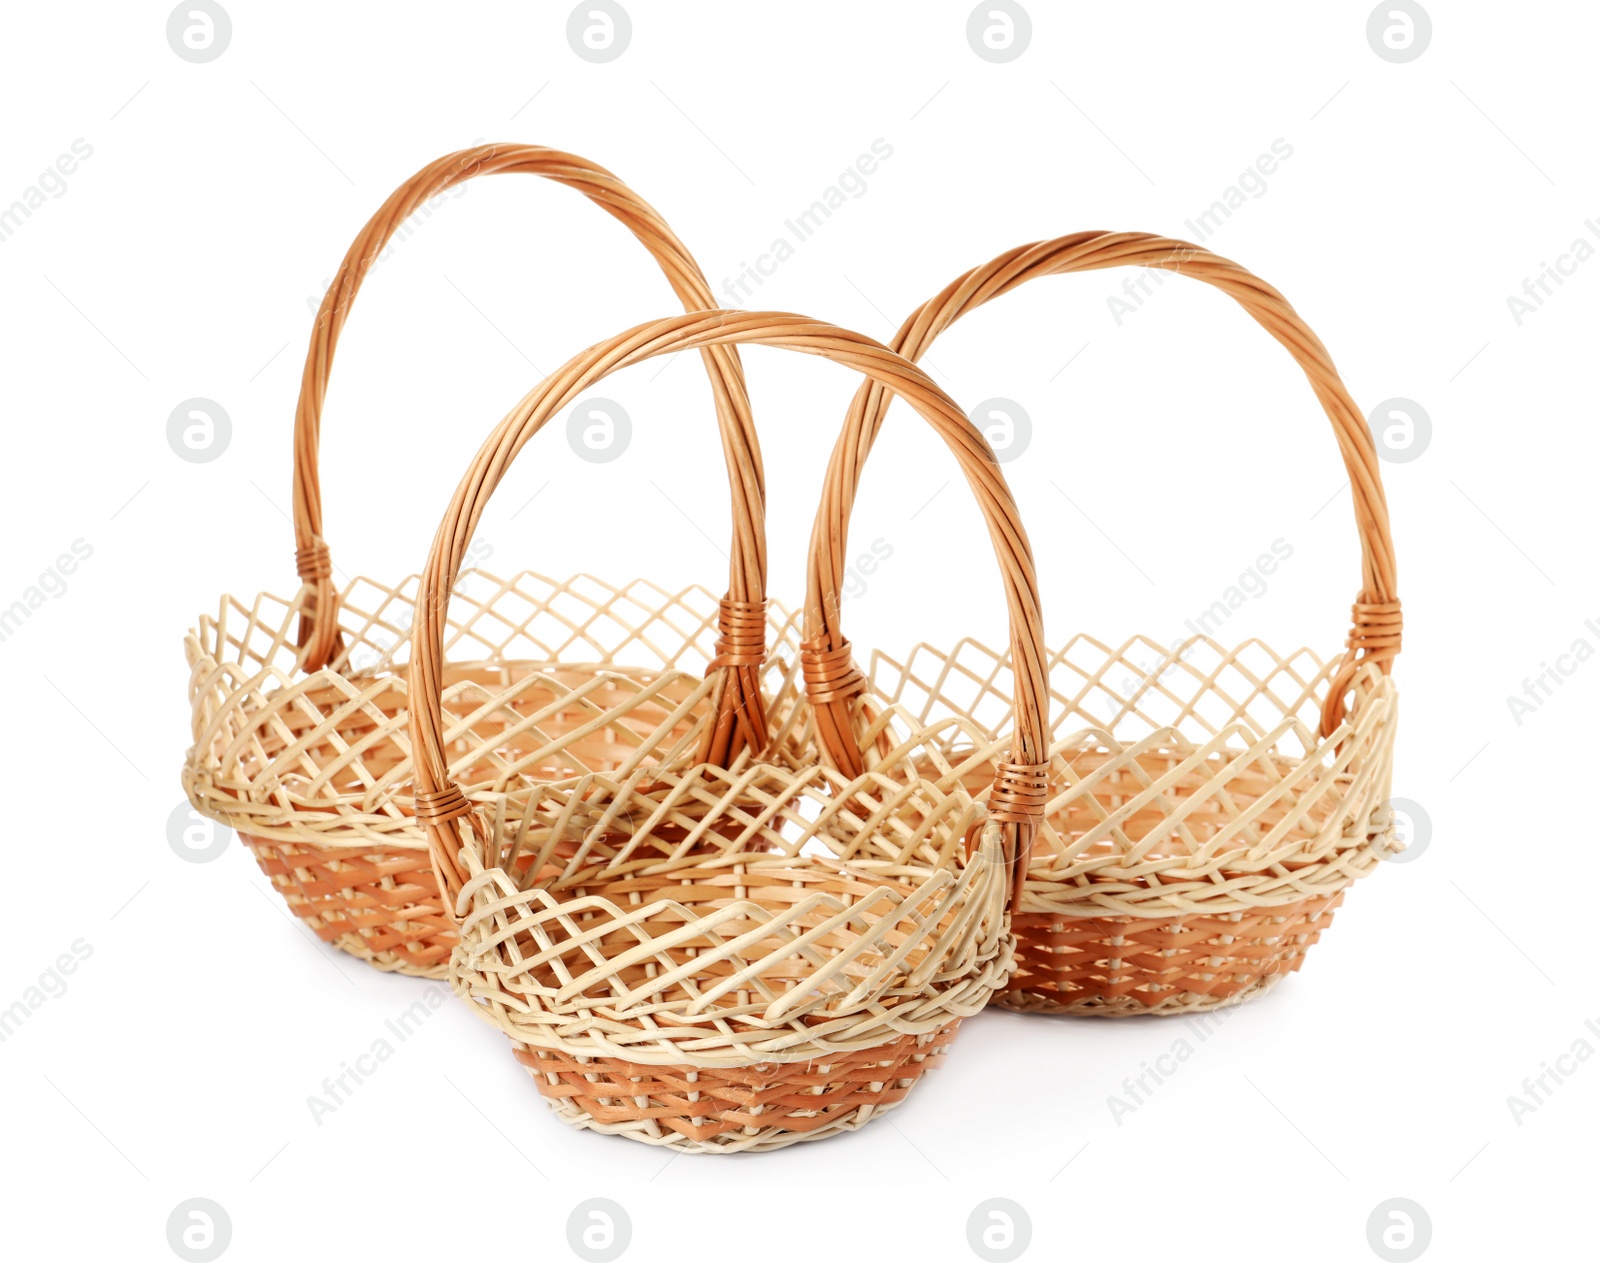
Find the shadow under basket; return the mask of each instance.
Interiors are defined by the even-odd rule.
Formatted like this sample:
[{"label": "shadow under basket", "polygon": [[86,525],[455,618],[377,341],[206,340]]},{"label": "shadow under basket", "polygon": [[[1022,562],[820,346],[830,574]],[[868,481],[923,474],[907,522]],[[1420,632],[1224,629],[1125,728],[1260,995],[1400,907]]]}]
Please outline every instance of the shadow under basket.
[{"label": "shadow under basket", "polygon": [[[322,940],[382,970],[442,980],[459,935],[443,909],[423,830],[413,813],[407,675],[416,576],[393,589],[357,579],[340,599],[341,649],[329,667],[306,675],[297,671],[296,629],[310,588],[289,601],[262,594],[249,606],[225,597],[216,616],[203,616],[187,641],[194,741],[184,768],[184,787],[195,809],[235,830],[292,911]],[[691,764],[710,711],[712,682],[703,675],[716,650],[718,600],[699,586],[671,593],[643,581],[619,589],[584,575],[562,582],[525,572],[506,582],[479,571],[464,573],[456,591],[449,646],[458,659],[444,665],[451,754],[467,797],[518,793],[518,786],[593,772]],[[792,714],[798,656],[791,619],[769,606],[768,643],[775,647],[762,681],[774,714]]]},{"label": "shadow under basket", "polygon": [[[1190,1013],[1250,999],[1296,970],[1329,926],[1348,886],[1396,850],[1388,802],[1395,719],[1395,686],[1373,666],[1357,672],[1351,709],[1333,733],[1318,735],[1322,704],[1339,660],[1324,662],[1306,649],[1283,659],[1255,640],[1230,650],[1203,636],[1169,648],[1142,637],[1114,649],[1080,636],[1050,658],[1053,797],[1037,836],[1013,927],[1018,968],[994,1004],[1021,1011],[1107,1016]],[[905,666],[881,654],[872,661],[872,694],[906,708],[939,733],[945,777],[928,767],[923,774],[945,785],[956,779],[981,800],[1009,720],[1010,673],[1006,657],[965,640],[950,654],[919,645]]]}]

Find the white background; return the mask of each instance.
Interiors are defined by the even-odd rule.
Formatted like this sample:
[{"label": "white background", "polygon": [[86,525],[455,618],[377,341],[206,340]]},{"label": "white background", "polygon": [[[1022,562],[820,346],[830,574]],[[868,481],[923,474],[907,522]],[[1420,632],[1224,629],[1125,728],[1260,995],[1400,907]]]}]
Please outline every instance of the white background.
[{"label": "white background", "polygon": [[[1582,5],[1436,3],[1425,55],[1391,65],[1367,45],[1367,3],[1031,4],[1032,43],[1016,61],[990,65],[967,46],[967,3],[758,5],[630,2],[632,43],[614,63],[587,64],[567,46],[567,4],[227,3],[233,42],[215,62],[190,65],[167,46],[165,4],[8,5],[0,43],[0,207],[83,137],[94,153],[0,248],[0,393],[6,413],[0,607],[18,598],[78,539],[94,553],[0,649],[6,707],[8,899],[0,1008],[18,998],[80,938],[93,954],[0,1048],[0,1226],[8,1257],[168,1258],[167,1214],[191,1196],[222,1204],[234,1228],[228,1259],[564,1258],[570,1209],[597,1195],[626,1207],[636,1258],[969,1258],[965,1221],[990,1196],[1019,1202],[1033,1222],[1029,1258],[1364,1259],[1372,1208],[1405,1196],[1432,1219],[1434,1259],[1592,1255],[1598,1057],[1517,1125],[1506,1099],[1581,1038],[1600,1051],[1594,940],[1593,724],[1600,663],[1588,663],[1519,726],[1505,701],[1600,618],[1592,545],[1596,438],[1593,369],[1600,261],[1587,262],[1519,327],[1505,300],[1600,218],[1594,151],[1596,13]],[[1432,415],[1433,442],[1415,462],[1385,464],[1407,618],[1396,789],[1432,817],[1430,849],[1357,885],[1303,972],[1239,1012],[1135,1113],[1115,1121],[1106,1099],[1187,1031],[1170,1021],[1091,1022],[983,1014],[903,1110],[855,1135],[754,1158],[688,1158],[568,1129],[551,1117],[500,1037],[452,1000],[336,1113],[314,1123],[305,1101],[430,984],[378,974],[314,942],[235,844],[213,864],[184,863],[165,840],[187,734],[182,632],[224,592],[293,591],[289,437],[310,308],[364,218],[417,166],[482,138],[563,146],[610,166],[663,211],[719,289],[880,137],[894,154],[746,306],[805,311],[881,337],[954,275],[1015,244],[1091,227],[1177,235],[1280,137],[1294,153],[1208,243],[1279,286],[1326,341],[1362,408],[1403,395]],[[1029,409],[1035,437],[1006,469],[1032,528],[1052,638],[1176,634],[1279,537],[1294,555],[1228,630],[1336,654],[1359,577],[1356,535],[1330,430],[1286,353],[1217,292],[1172,281],[1119,327],[1107,307],[1119,273],[1041,281],[962,322],[932,352],[939,379],[964,406],[1005,395]],[[670,290],[622,227],[547,181],[492,179],[451,200],[373,273],[342,339],[324,434],[327,534],[342,571],[393,579],[418,568],[456,476],[491,425],[549,369],[594,340],[676,309]],[[608,466],[581,462],[554,428],[533,443],[484,519],[491,567],[722,586],[728,505],[699,363],[687,356],[606,383],[634,420],[633,447]],[[847,616],[858,647],[1005,635],[991,553],[953,464],[910,412],[898,407],[868,475],[853,539],[894,549]],[[826,362],[759,348],[745,355],[769,473],[772,596],[798,603],[814,496],[854,378]],[[166,443],[168,412],[194,395],[222,403],[234,434],[221,459],[187,464]]]}]

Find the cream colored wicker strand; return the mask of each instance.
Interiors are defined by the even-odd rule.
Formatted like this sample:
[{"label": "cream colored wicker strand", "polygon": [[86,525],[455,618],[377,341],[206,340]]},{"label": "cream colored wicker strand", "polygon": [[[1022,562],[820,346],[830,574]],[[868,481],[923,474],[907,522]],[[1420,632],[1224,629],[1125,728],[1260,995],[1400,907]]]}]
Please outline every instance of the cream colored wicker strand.
[{"label": "cream colored wicker strand", "polygon": [[[1013,965],[1008,911],[1049,790],[1036,742],[1044,731],[1042,639],[1031,553],[1011,498],[982,436],[923,372],[873,341],[800,316],[717,311],[644,325],[584,352],[521,401],[480,452],[452,501],[424,570],[411,672],[419,815],[427,824],[434,865],[463,939],[450,964],[453,988],[504,1034],[559,1117],[573,1125],[693,1152],[761,1151],[854,1129],[898,1105],[970,1017],[1004,984]],[[868,373],[905,397],[951,447],[985,515],[1013,617],[1011,651],[1024,680],[1016,736],[991,780],[988,813],[964,788],[936,786],[916,769],[929,732],[904,737],[901,754],[850,780],[789,749],[729,766],[659,767],[638,774],[585,776],[468,801],[455,782],[441,706],[445,604],[484,506],[518,451],[573,398],[612,371],[654,356],[740,341],[807,351]],[[821,537],[824,550],[841,551],[844,538]]]},{"label": "cream colored wicker strand", "polygon": [[[318,454],[323,406],[339,334],[363,279],[397,228],[427,201],[468,180],[485,175],[517,173],[541,176],[579,191],[631,230],[656,260],[687,311],[717,307],[701,268],[656,211],[607,169],[574,154],[532,145],[488,144],[440,157],[399,186],[353,241],[319,309],[308,349],[296,417],[293,503],[297,569],[303,580],[316,586],[316,604],[301,620],[304,670],[313,671],[331,661],[338,647],[337,594],[323,528]],[[734,348],[714,347],[703,351],[714,394],[734,505],[735,528],[729,579],[729,598],[746,606],[761,602],[765,588],[764,486],[762,468],[741,367]],[[752,670],[731,673],[732,686],[717,712],[723,717],[705,753],[711,761],[725,762],[741,745],[734,738],[734,716],[760,705],[760,689]]]},{"label": "cream colored wicker strand", "polygon": [[[1087,231],[1018,247],[959,277],[907,319],[889,345],[915,362],[944,330],[966,313],[1036,277],[1124,266],[1157,267],[1206,282],[1228,294],[1297,359],[1332,424],[1350,480],[1362,550],[1363,584],[1356,603],[1346,659],[1328,695],[1323,720],[1323,733],[1331,732],[1342,719],[1347,688],[1361,662],[1373,661],[1387,674],[1399,649],[1401,626],[1394,551],[1377,454],[1363,414],[1350,397],[1326,348],[1278,291],[1240,265],[1193,244],[1152,234]],[[847,486],[852,496],[863,464],[887,413],[889,397],[876,383],[865,382],[855,398],[840,442]],[[836,523],[848,516],[848,501],[831,504],[831,520]]]},{"label": "cream colored wicker strand", "polygon": [[[322,409],[337,338],[362,279],[400,224],[431,197],[481,173],[533,173],[579,190],[636,234],[691,310],[712,303],[703,273],[654,210],[611,173],[574,155],[532,146],[488,145],[439,158],[402,184],[356,238],[322,304],[312,335],[296,416],[294,501],[298,566],[308,582],[288,601],[264,592],[246,600],[224,597],[215,615],[203,615],[186,641],[193,743],[182,776],[193,806],[236,830],[290,906],[320,938],[385,970],[441,977],[457,938],[433,880],[424,831],[412,814],[404,660],[414,599],[414,578],[382,583],[360,578],[336,595],[322,529],[318,450]],[[777,659],[764,671],[764,494],[760,458],[735,348],[705,349],[734,506],[729,596],[721,601],[697,586],[673,594],[643,579],[619,588],[585,575],[553,580],[526,572],[503,581],[479,571],[456,596],[461,615],[453,632],[482,659],[456,664],[447,705],[478,760],[464,773],[469,794],[515,782],[536,764],[542,776],[690,761],[733,762],[747,747],[766,745],[766,698],[791,712],[793,684]],[[495,682],[514,681],[518,700],[487,729],[472,718],[478,700]],[[594,739],[556,741],[564,765],[542,761],[539,750],[575,723]],[[633,727],[607,728],[604,714],[627,708]],[[788,639],[786,616],[772,610],[771,639]]]},{"label": "cream colored wicker strand", "polygon": [[[914,360],[959,316],[1035,277],[1116,266],[1159,267],[1209,283],[1232,297],[1296,358],[1331,422],[1350,480],[1362,552],[1363,582],[1342,660],[1322,664],[1312,677],[1256,642],[1230,650],[1207,639],[1172,651],[1148,638],[1117,652],[1081,636],[1051,659],[1071,685],[1052,695],[1063,713],[1088,725],[1076,734],[1058,733],[1051,749],[1052,778],[1062,788],[1037,836],[1016,917],[1019,970],[1000,1003],[1017,1008],[1105,1015],[1194,1011],[1256,995],[1301,964],[1353,880],[1371,871],[1393,841],[1387,811],[1397,701],[1389,673],[1400,646],[1401,618],[1388,513],[1372,436],[1322,344],[1277,291],[1238,265],[1191,244],[1151,235],[1088,232],[1019,247],[959,277],[906,320],[892,345]],[[876,708],[908,696],[920,698],[919,721],[956,717],[936,764],[957,769],[940,783],[986,776],[1003,736],[985,729],[971,708],[970,681],[992,694],[1010,664],[968,642],[951,653],[920,645],[902,669],[882,658],[869,687],[850,668],[848,686],[816,694],[818,736],[870,731]],[[884,391],[867,382],[854,399],[834,460],[845,476],[830,488],[819,531],[843,520],[890,400]],[[835,652],[842,641],[831,624],[804,652]],[[1122,674],[1134,680],[1132,697],[1117,697],[1104,683]],[[1096,696],[1115,708],[1109,716],[1088,709]],[[1136,721],[1127,739],[1116,736],[1118,719]],[[1302,725],[1301,706],[1314,712],[1314,734]],[[1105,663],[1079,662],[1074,648]]]},{"label": "cream colored wicker strand", "polygon": [[[1009,489],[986,441],[949,397],[922,372],[877,342],[826,323],[794,314],[717,311],[641,325],[574,358],[533,391],[503,421],[478,454],[452,500],[431,551],[419,594],[411,670],[412,726],[419,804],[424,804],[437,875],[454,891],[460,891],[455,852],[463,842],[453,823],[460,815],[476,819],[450,778],[441,708],[444,619],[448,598],[484,508],[514,458],[555,412],[609,373],[642,360],[686,349],[747,344],[781,347],[823,356],[862,372],[909,402],[933,425],[956,456],[984,514],[1001,570],[1012,627],[1011,651],[1019,673],[1012,764],[1025,768],[1041,765],[1046,744],[1048,691],[1045,677],[1042,620],[1030,545]],[[828,576],[839,573],[848,535],[848,517],[820,514],[812,546],[811,583],[816,590],[807,607],[808,634],[820,635],[826,624],[825,610],[838,610],[840,589]],[[837,453],[828,473],[826,507],[842,494],[846,476]]]}]

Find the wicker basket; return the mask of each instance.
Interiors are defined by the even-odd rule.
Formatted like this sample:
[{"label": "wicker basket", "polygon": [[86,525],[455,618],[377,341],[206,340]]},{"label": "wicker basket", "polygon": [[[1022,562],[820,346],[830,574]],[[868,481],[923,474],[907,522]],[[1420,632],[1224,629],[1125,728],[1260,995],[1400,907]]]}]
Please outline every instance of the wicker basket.
[{"label": "wicker basket", "polygon": [[[455,494],[424,571],[411,673],[419,816],[428,822],[435,865],[461,919],[461,942],[452,959],[453,988],[505,1034],[558,1116],[573,1125],[691,1152],[763,1151],[856,1128],[898,1104],[970,1016],[1002,986],[1012,965],[1008,910],[1046,793],[1038,741],[1046,693],[1032,553],[984,439],[923,372],[869,340],[799,316],[713,311],[642,326],[581,354],[527,397],[487,442]],[[855,757],[868,766],[853,778],[781,752],[755,735],[768,721],[750,706],[750,747],[729,764],[585,775],[468,803],[440,710],[445,602],[480,515],[510,461],[553,414],[610,372],[658,354],[745,342],[810,351],[870,374],[911,401],[954,450],[984,510],[1003,571],[1021,687],[1013,763],[1001,763],[987,813],[959,783],[942,789],[918,773],[923,766],[952,775],[891,710],[879,716]],[[846,545],[843,527],[813,537],[813,588],[832,609]],[[760,608],[736,608],[723,661],[762,660]],[[806,678],[822,696],[842,659],[810,648],[803,653]],[[808,630],[821,631],[820,606],[807,613]]]},{"label": "wicker basket", "polygon": [[[292,908],[322,939],[383,969],[442,978],[457,933],[441,906],[423,832],[411,812],[411,763],[406,725],[407,669],[417,576],[392,585],[356,579],[337,591],[322,525],[318,449],[323,403],[337,339],[363,277],[395,231],[426,201],[476,175],[533,173],[576,189],[635,232],[690,311],[715,306],[703,273],[660,217],[613,174],[579,157],[540,147],[487,145],[440,158],[403,183],[356,237],[323,301],[313,331],[296,414],[293,500],[300,590],[294,597],[228,598],[187,637],[193,740],[182,778],[194,807],[237,831]],[[702,588],[672,593],[642,582],[619,588],[585,577],[561,582],[526,573],[505,581],[477,571],[463,576],[447,700],[457,745],[477,752],[460,777],[468,795],[500,791],[524,775],[556,777],[675,761],[727,761],[739,753],[739,704],[753,696],[774,707],[799,667],[782,611],[773,611],[773,643],[791,650],[762,669],[741,662],[706,682],[698,678],[716,655],[718,601]],[[737,353],[720,345],[705,350],[740,529],[733,540],[730,595],[742,603],[760,599],[765,565],[762,472]],[[664,720],[644,730],[618,730],[609,718],[622,707],[644,717],[635,697],[617,694],[623,678],[658,707]],[[511,687],[517,695],[517,720],[481,716],[481,703]]]},{"label": "wicker basket", "polygon": [[[1200,635],[1172,648],[1142,637],[1115,648],[1079,636],[1050,658],[1053,797],[1036,840],[1016,918],[1018,970],[999,1004],[1018,1009],[1103,1015],[1191,1012],[1249,998],[1299,967],[1353,880],[1369,872],[1396,846],[1388,809],[1397,704],[1389,669],[1400,647],[1401,621],[1388,516],[1372,437],[1324,347],[1280,294],[1244,269],[1199,247],[1150,235],[1091,232],[1020,247],[960,277],[908,319],[891,345],[914,361],[958,317],[1033,277],[1116,266],[1160,267],[1210,283],[1228,294],[1297,358],[1333,426],[1352,488],[1363,559],[1363,583],[1343,656],[1323,658],[1306,649],[1282,656],[1256,640],[1232,648]],[[877,656],[866,696],[904,706],[927,725],[944,719],[942,762],[957,765],[956,779],[975,788],[987,783],[1010,712],[1012,661],[969,640],[944,652],[921,645],[904,663]],[[865,456],[883,421],[889,397],[870,383],[856,396],[841,444]]]}]

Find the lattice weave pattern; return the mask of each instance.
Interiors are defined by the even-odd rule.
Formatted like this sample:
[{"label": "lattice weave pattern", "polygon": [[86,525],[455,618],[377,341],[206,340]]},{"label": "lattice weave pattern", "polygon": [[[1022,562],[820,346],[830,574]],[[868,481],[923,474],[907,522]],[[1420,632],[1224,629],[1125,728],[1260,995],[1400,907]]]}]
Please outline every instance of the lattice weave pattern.
[{"label": "lattice weave pattern", "polygon": [[[1385,810],[1395,725],[1395,687],[1370,663],[1357,678],[1356,703],[1330,737],[1318,732],[1325,691],[1339,667],[1304,651],[1282,660],[1257,640],[1230,650],[1203,636],[1169,649],[1139,637],[1114,650],[1089,637],[1077,637],[1050,658],[1052,721],[1059,735],[1050,750],[1052,795],[1037,835],[1016,917],[1018,971],[998,1003],[1007,1007],[1104,1015],[1189,1011],[1248,997],[1294,969],[1328,924],[1345,888],[1394,851],[1393,829]],[[1007,714],[1008,657],[966,640],[951,654],[919,645],[904,665],[881,653],[872,660],[869,696],[912,709],[916,723],[939,735],[940,760],[922,765],[930,780],[967,783],[979,797],[1002,753]]]},{"label": "lattice weave pattern", "polygon": [[[489,438],[452,500],[423,574],[411,670],[416,777],[436,869],[460,923],[461,943],[450,959],[454,989],[505,1034],[558,1116],[573,1124],[693,1152],[765,1150],[854,1128],[897,1104],[963,1020],[984,1006],[1013,969],[1009,911],[1025,851],[1048,793],[1037,777],[1046,690],[1032,557],[1006,488],[973,424],[923,373],[874,342],[813,320],[781,313],[711,312],[643,325],[582,353],[527,397]],[[532,782],[526,791],[469,802],[449,796],[460,760],[448,752],[446,633],[438,618],[478,522],[507,465],[553,416],[610,372],[658,354],[746,340],[821,354],[894,384],[947,441],[989,521],[1009,609],[1019,684],[1016,729],[998,792],[1007,806],[986,814],[935,747],[922,747],[914,730],[894,747],[887,728],[916,729],[909,715],[894,709],[856,757],[872,766],[843,773],[815,759],[815,708],[769,706],[768,722],[797,733],[797,742],[750,740],[726,766],[666,763]],[[753,652],[752,610],[724,601],[717,654],[724,661]],[[830,654],[801,653],[803,672],[827,671]],[[842,551],[843,537],[814,539],[812,555]],[[806,610],[807,650],[821,618]]]},{"label": "lattice weave pattern", "polygon": [[[412,770],[406,726],[405,660],[416,580],[393,587],[358,581],[340,592],[324,526],[319,452],[325,399],[340,334],[367,273],[408,217],[446,190],[487,174],[532,174],[573,189],[632,232],[688,311],[713,305],[709,284],[693,258],[657,212],[611,172],[577,155],[537,146],[488,144],[445,155],[404,180],[357,234],[322,300],[309,339],[295,415],[292,501],[299,594],[287,601],[262,594],[248,605],[228,598],[189,638],[194,740],[183,778],[195,808],[237,829],[295,910],[325,939],[385,969],[439,976],[454,941],[432,880],[418,860],[425,846],[408,803]],[[680,671],[702,672],[712,654],[703,602],[637,585],[622,591],[581,579],[566,586],[524,575],[507,586],[464,595],[476,612],[458,627],[461,653],[446,672],[457,780],[475,792],[503,791],[527,779],[698,758],[724,764],[738,754],[775,698],[762,694],[766,672],[759,617],[741,623],[741,652],[706,682]],[[727,598],[745,612],[762,610],[765,592],[764,479],[741,366],[731,345],[703,349],[734,513]],[[377,505],[376,528],[388,532],[404,517],[391,503]]]},{"label": "lattice weave pattern", "polygon": [[[1035,278],[1121,266],[1159,268],[1203,281],[1231,297],[1296,359],[1331,425],[1347,473],[1361,551],[1362,581],[1343,658],[1329,665],[1305,653],[1284,661],[1256,642],[1232,652],[1202,636],[1168,652],[1150,640],[1116,650],[1080,638],[1052,663],[1048,781],[1053,788],[1017,905],[1023,966],[1002,1004],[1100,1014],[1193,1010],[1252,993],[1297,960],[1325,923],[1334,897],[1393,848],[1386,809],[1393,758],[1395,695],[1389,675],[1402,640],[1393,543],[1375,443],[1325,347],[1279,292],[1237,264],[1194,245],[1148,234],[1090,231],[1020,246],[956,278],[904,321],[891,346],[915,361],[961,316]],[[877,663],[876,689],[810,697],[819,714],[817,730],[836,766],[849,767],[856,756],[841,734],[859,734],[881,697],[905,700],[925,723],[940,724],[946,754],[973,789],[1004,766],[995,734],[978,712],[1031,685],[1031,665],[967,642],[949,654],[922,647],[905,667]],[[840,475],[828,488],[820,530],[847,516],[865,460],[886,417],[890,395],[868,381],[853,400],[833,458]],[[819,640],[808,625],[804,649],[837,644],[837,608],[823,603],[828,633]],[[853,680],[848,663],[834,662],[832,675]],[[823,600],[815,583],[807,607]]]},{"label": "lattice weave pattern", "polygon": [[[945,794],[903,775],[850,786],[821,769],[752,764],[730,770],[664,774],[633,785],[598,776],[547,788],[515,818],[505,812],[489,833],[496,866],[478,870],[462,891],[469,908],[452,976],[457,991],[514,1041],[518,1056],[563,1118],[607,1132],[704,1153],[769,1148],[856,1127],[899,1102],[965,1017],[981,1009],[1012,970],[1011,939],[1002,909],[1007,880],[996,829],[973,862],[961,864],[958,842],[977,811],[968,795]],[[582,832],[565,857],[557,840]]]},{"label": "lattice weave pattern", "polygon": [[[194,741],[183,773],[186,791],[197,809],[236,830],[296,913],[323,939],[383,969],[442,978],[457,935],[440,902],[423,832],[414,814],[405,668],[417,583],[414,575],[394,590],[361,578],[348,586],[339,604],[342,650],[331,666],[304,676],[295,671],[294,628],[311,589],[286,602],[263,594],[248,608],[229,598],[188,637]],[[452,609],[450,643],[457,653],[444,705],[452,717],[451,750],[465,794],[511,792],[532,779],[693,761],[710,720],[712,682],[704,677],[717,653],[718,599],[700,586],[673,593],[642,581],[618,589],[586,575],[558,581],[526,572],[506,581],[477,570],[462,577]],[[793,745],[799,631],[792,616],[773,604],[766,631],[774,652],[761,670],[766,707],[781,718],[777,741]]]}]

